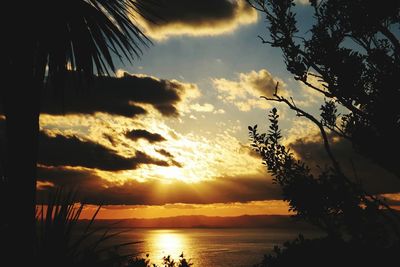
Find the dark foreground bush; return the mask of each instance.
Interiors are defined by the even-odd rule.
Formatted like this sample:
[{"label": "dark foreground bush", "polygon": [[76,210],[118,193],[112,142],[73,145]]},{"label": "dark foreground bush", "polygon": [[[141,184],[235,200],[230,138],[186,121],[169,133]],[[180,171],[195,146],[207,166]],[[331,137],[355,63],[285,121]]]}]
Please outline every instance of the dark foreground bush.
[{"label": "dark foreground bush", "polygon": [[300,235],[296,240],[286,242],[282,247],[275,247],[273,253],[266,255],[261,263],[254,267],[273,267],[304,266],[310,267],[319,266],[329,267],[350,266],[390,266],[395,262],[399,262],[400,258],[400,248],[399,244],[394,244],[389,247],[384,247],[376,245],[357,243],[356,241],[348,242],[341,240],[333,240],[329,238],[311,239],[305,239]]},{"label": "dark foreground bush", "polygon": [[184,257],[183,252],[180,256],[178,261],[176,261],[168,255],[163,257],[163,262],[161,266],[159,266],[155,264],[150,263],[150,260],[147,254],[146,258],[133,258],[129,259],[127,263],[124,267],[189,267],[194,265],[189,258],[189,260],[188,260]]},{"label": "dark foreground bush", "polygon": [[121,244],[109,244],[114,242],[107,242],[125,231],[113,232],[111,227],[94,227],[96,217],[100,209],[100,205],[89,221],[85,225],[79,220],[85,204],[76,204],[76,192],[69,190],[57,189],[49,195],[46,206],[37,207],[37,236],[36,257],[32,262],[32,266],[45,267],[156,267],[188,267],[193,265],[190,261],[186,259],[182,253],[179,259],[176,261],[169,256],[164,256],[162,265],[160,266],[150,262],[149,255],[145,258],[135,257],[135,254],[121,254],[119,248],[141,242],[142,241],[133,241]]}]

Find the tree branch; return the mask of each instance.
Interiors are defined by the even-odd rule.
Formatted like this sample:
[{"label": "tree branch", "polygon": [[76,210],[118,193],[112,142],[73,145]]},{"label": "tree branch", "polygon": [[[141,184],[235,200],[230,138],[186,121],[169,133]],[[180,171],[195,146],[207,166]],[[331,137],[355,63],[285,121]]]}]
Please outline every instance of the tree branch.
[{"label": "tree branch", "polygon": [[[325,79],[326,75],[323,70],[309,59],[307,53],[302,50],[292,42],[291,47],[292,45],[292,49],[295,49],[298,54],[299,54],[305,59],[306,63],[319,73],[325,81]],[[342,105],[354,113],[364,118],[367,116],[365,113],[360,110],[344,99],[336,96]]]},{"label": "tree branch", "polygon": [[[259,97],[270,101],[284,103],[291,109],[296,111],[298,117],[305,117],[311,121],[319,128],[324,144],[325,149],[332,163],[334,168],[337,172],[341,178],[355,190],[355,192],[359,192],[361,196],[364,201],[368,201],[368,197],[375,203],[380,206],[386,208],[394,217],[400,218],[400,217],[391,207],[381,200],[375,196],[370,194],[361,188],[358,187],[347,178],[342,171],[340,166],[338,162],[334,156],[330,147],[328,137],[323,125],[320,121],[310,114],[299,108],[295,105],[293,99],[291,98],[292,102],[284,97],[278,95],[278,90],[279,82],[277,82],[274,94],[273,93],[274,98],[267,97],[263,96]],[[400,231],[399,233],[396,228],[395,230],[400,238]]]},{"label": "tree branch", "polygon": [[324,127],[319,120],[318,121],[315,117],[299,108],[294,104],[294,102],[291,103],[289,100],[284,97],[278,95],[278,87],[279,83],[277,83],[275,90],[274,97],[276,98],[270,98],[263,96],[260,97],[263,98],[269,101],[282,102],[286,104],[291,109],[297,112],[297,116],[301,117],[301,116],[305,117],[311,121],[319,128],[321,135],[323,139],[325,149],[332,163],[335,170],[344,177],[343,173],[338,162],[335,158],[331,150],[328,138],[325,130]]},{"label": "tree branch", "polygon": [[319,88],[306,81],[306,80],[302,78],[298,78],[298,80],[299,80],[306,85],[312,89],[317,91],[321,93],[327,97],[332,98],[334,97],[334,95]]},{"label": "tree branch", "polygon": [[387,27],[383,26],[379,27],[380,32],[391,42],[395,49],[397,59],[399,57],[400,53],[400,43],[398,39],[396,37]]}]

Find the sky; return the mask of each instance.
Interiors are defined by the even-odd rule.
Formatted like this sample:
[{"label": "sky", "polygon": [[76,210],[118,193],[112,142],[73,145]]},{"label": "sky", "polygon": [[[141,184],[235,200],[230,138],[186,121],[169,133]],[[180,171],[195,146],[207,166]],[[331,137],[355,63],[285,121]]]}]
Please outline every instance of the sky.
[{"label": "sky", "polygon": [[[48,93],[43,100],[44,105],[40,119],[40,148],[38,168],[38,191],[41,198],[53,187],[63,185],[78,188],[82,202],[88,203],[84,216],[89,215],[99,203],[104,205],[98,218],[148,218],[186,215],[235,216],[246,214],[288,214],[288,205],[281,200],[280,190],[261,163],[261,159],[250,147],[247,126],[258,124],[261,131],[267,130],[267,114],[273,106],[278,108],[284,143],[292,148],[296,156],[307,161],[311,167],[326,165],[328,161],[320,142],[318,129],[305,119],[301,119],[283,105],[274,105],[259,96],[271,96],[278,81],[281,94],[293,97],[297,105],[316,115],[323,98],[299,83],[286,69],[280,50],[262,43],[258,35],[268,38],[265,18],[241,0],[210,0],[196,1],[170,0],[159,11],[164,20],[156,25],[138,16],[133,19],[153,42],[134,63],[117,64],[116,76],[96,80],[93,87],[83,90],[65,90],[62,99]],[[364,185],[370,192],[384,194],[394,205],[400,203],[400,182],[367,160],[354,153],[345,141],[332,138],[333,149],[347,170],[353,161],[359,177],[365,177]],[[313,21],[307,1],[298,1],[296,10],[303,35]],[[310,81],[320,87],[319,81]]]}]

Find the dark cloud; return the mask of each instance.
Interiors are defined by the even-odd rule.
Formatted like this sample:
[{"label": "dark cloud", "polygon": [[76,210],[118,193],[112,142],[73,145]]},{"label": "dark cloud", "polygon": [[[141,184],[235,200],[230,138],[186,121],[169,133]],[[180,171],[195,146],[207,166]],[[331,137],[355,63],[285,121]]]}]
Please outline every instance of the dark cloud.
[{"label": "dark cloud", "polygon": [[188,2],[185,0],[162,0],[158,6],[161,14],[162,12],[162,20],[160,23],[164,22],[165,24],[177,22],[184,24],[196,24],[194,25],[211,24],[223,20],[228,20],[233,18],[237,9],[240,7],[237,1],[221,0],[207,0]]},{"label": "dark cloud", "polygon": [[[42,112],[45,113],[58,115],[65,114],[92,114],[96,112],[102,112],[129,117],[147,113],[148,112],[137,104],[149,104],[165,116],[178,116],[177,105],[190,90],[197,90],[196,86],[192,84],[181,83],[175,80],[168,80],[158,79],[154,77],[141,75],[130,75],[126,73],[121,77],[99,77],[95,78],[92,84],[85,89],[69,88],[63,90],[62,96],[58,97],[52,93],[47,93],[43,99]],[[71,81],[75,78],[71,75]],[[69,87],[76,87],[72,85]]]},{"label": "dark cloud", "polygon": [[83,192],[90,191],[90,188],[96,188],[96,191],[103,187],[110,185],[110,183],[102,179],[96,175],[94,171],[86,169],[87,170],[81,170],[67,169],[64,167],[44,167],[42,166],[37,168],[38,174],[38,181],[45,182],[49,182],[57,186],[84,189]]},{"label": "dark cloud", "polygon": [[182,168],[183,166],[183,164],[173,159],[169,159],[171,160],[169,161],[170,165],[177,166],[175,167]]},{"label": "dark cloud", "polygon": [[67,136],[57,135],[53,137],[49,136],[44,133],[40,133],[39,145],[40,145],[38,161],[41,164],[49,166],[80,166],[88,168],[95,168],[103,170],[112,171],[135,169],[141,164],[151,164],[163,166],[169,166],[168,162],[150,157],[150,156],[140,151],[136,151],[135,156],[129,158],[121,156],[114,151],[102,145],[89,141],[84,141],[74,136]]},{"label": "dark cloud", "polygon": [[170,165],[172,165],[176,166],[180,168],[183,167],[183,164],[179,162],[174,159],[174,155],[167,151],[168,150],[162,149],[158,149],[155,151],[166,157],[169,159]]},{"label": "dark cloud", "polygon": [[155,13],[160,15],[161,19],[156,21],[140,21],[145,30],[146,34],[156,39],[162,39],[172,35],[186,34],[191,35],[213,35],[220,34],[232,31],[242,24],[254,23],[257,19],[256,11],[244,0],[205,0],[199,1],[173,0],[161,0],[156,7],[152,8]]},{"label": "dark cloud", "polygon": [[[400,192],[400,180],[394,175],[375,164],[370,160],[365,158],[358,154],[353,149],[349,141],[343,139],[337,140],[331,139],[331,147],[336,159],[338,160],[343,170],[349,178],[362,184],[365,190],[373,194],[382,193],[387,193]],[[315,170],[317,166],[324,168],[331,164],[323,145],[318,136],[314,138],[307,138],[307,140],[299,139],[289,145],[309,166]]]},{"label": "dark cloud", "polygon": [[[80,195],[85,202],[93,204],[136,205],[161,205],[171,203],[204,204],[235,202],[243,202],[274,199],[280,199],[280,191],[278,186],[272,183],[270,179],[258,177],[222,177],[214,180],[204,181],[194,184],[190,184],[178,181],[167,184],[157,180],[153,180],[145,182],[129,181],[121,185],[115,184],[100,178],[90,171],[82,170],[70,170],[62,168],[39,168],[38,179],[43,182],[50,182],[56,185],[71,186],[79,189]],[[39,190],[39,198],[45,199],[46,190]]]},{"label": "dark cloud", "polygon": [[156,159],[153,158],[143,152],[139,151],[136,151],[134,159],[137,160],[137,164],[150,164],[162,166],[169,166],[171,165],[167,162],[162,160]]},{"label": "dark cloud", "polygon": [[113,147],[114,145],[115,147],[116,143],[113,136],[109,134],[105,133],[103,133],[103,137],[107,139]]},{"label": "dark cloud", "polygon": [[168,158],[174,158],[174,157],[171,153],[164,149],[157,149],[156,151],[162,155]]},{"label": "dark cloud", "polygon": [[135,141],[141,138],[146,140],[151,143],[161,142],[166,140],[164,137],[157,133],[152,133],[146,130],[142,129],[135,129],[125,133],[125,136],[130,139]]}]

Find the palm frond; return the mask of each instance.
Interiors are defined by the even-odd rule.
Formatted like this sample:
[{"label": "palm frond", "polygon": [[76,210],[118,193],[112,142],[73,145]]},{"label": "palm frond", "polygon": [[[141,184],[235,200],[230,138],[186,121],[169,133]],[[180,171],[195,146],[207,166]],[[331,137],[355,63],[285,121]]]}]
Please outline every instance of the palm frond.
[{"label": "palm frond", "polygon": [[119,0],[48,0],[38,2],[37,42],[39,52],[38,56],[44,58],[48,69],[48,75],[55,77],[69,70],[75,71],[89,75],[108,75],[115,70],[115,60],[131,62],[142,54],[142,47],[147,47],[151,42],[139,28],[135,19],[139,16],[151,19],[151,1]]}]

